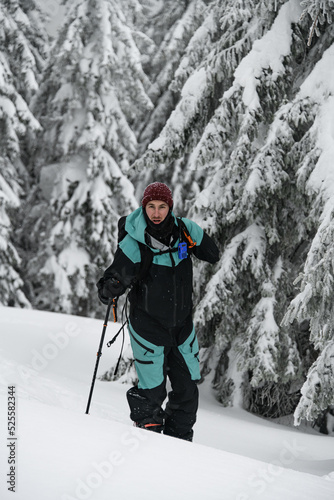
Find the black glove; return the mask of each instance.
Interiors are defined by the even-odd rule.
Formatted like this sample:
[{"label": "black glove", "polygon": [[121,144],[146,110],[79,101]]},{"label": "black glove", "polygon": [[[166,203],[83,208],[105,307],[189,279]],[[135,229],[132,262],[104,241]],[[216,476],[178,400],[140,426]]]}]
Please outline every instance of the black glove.
[{"label": "black glove", "polygon": [[118,297],[124,293],[126,289],[121,283],[120,281],[115,278],[106,278],[102,277],[97,283],[96,285],[98,289],[98,296],[100,300],[103,304],[108,304],[110,298]]}]

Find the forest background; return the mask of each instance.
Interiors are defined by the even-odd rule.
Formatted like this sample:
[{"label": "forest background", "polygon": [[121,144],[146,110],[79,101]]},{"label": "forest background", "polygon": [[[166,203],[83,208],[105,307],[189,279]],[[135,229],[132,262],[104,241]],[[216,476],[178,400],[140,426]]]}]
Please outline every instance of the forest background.
[{"label": "forest background", "polygon": [[222,256],[215,266],[195,262],[194,317],[200,343],[203,378],[210,369],[215,371],[214,384],[219,401],[225,405],[238,405],[264,417],[274,418],[294,415],[295,425],[306,419],[316,424],[334,408],[334,341],[333,336],[334,236],[334,51],[333,0],[64,0],[61,5],[55,0],[37,3],[33,0],[0,0],[0,304],[102,318],[103,306],[97,302],[95,283],[112,259],[117,243],[117,220],[137,207],[145,185],[156,180],[168,183],[174,194],[174,213],[194,219],[216,240]]}]

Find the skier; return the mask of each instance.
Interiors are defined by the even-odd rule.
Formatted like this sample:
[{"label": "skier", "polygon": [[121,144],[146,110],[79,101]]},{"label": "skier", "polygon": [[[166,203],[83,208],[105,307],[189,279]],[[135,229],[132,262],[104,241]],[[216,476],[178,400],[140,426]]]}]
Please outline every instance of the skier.
[{"label": "skier", "polygon": [[[108,299],[118,297],[129,287],[130,310],[128,327],[139,384],[126,392],[130,410],[130,417],[137,426],[183,439],[192,441],[194,425],[198,407],[198,390],[197,383],[200,379],[198,343],[192,321],[192,267],[191,254],[202,260],[212,263],[219,261],[218,248],[211,238],[193,221],[183,218],[177,218],[172,211],[173,203],[172,193],[165,183],[155,182],[146,187],[143,195],[141,207],[119,221],[119,244],[113,261],[97,284],[99,298],[104,303],[108,303]],[[172,387],[164,412],[161,406],[167,396],[166,385],[167,375]]]}]

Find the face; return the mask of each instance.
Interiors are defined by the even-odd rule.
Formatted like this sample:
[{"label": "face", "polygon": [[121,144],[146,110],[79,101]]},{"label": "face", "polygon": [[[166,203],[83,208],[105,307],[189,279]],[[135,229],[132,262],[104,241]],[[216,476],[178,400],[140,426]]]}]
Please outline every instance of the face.
[{"label": "face", "polygon": [[169,210],[169,205],[166,203],[162,201],[157,200],[153,200],[153,201],[148,202],[145,209],[148,217],[154,224],[159,224],[165,219],[168,214]]}]

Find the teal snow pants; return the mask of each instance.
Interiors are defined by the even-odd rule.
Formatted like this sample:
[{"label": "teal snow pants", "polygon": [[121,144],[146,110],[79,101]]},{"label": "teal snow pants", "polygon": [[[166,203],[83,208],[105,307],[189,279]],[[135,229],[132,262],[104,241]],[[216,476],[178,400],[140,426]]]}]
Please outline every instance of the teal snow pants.
[{"label": "teal snow pants", "polygon": [[[132,388],[126,393],[131,412],[129,417],[138,425],[143,427],[158,422],[165,434],[187,440],[192,440],[193,432],[192,428],[196,421],[196,415],[198,407],[198,390],[197,383],[200,378],[199,361],[198,357],[199,351],[197,339],[194,328],[184,343],[178,346],[157,346],[140,337],[129,324],[129,329],[131,344],[133,351],[138,379],[138,386]],[[167,395],[166,385],[167,377],[170,381],[172,390],[168,395],[168,401],[163,411],[161,407]]]}]

